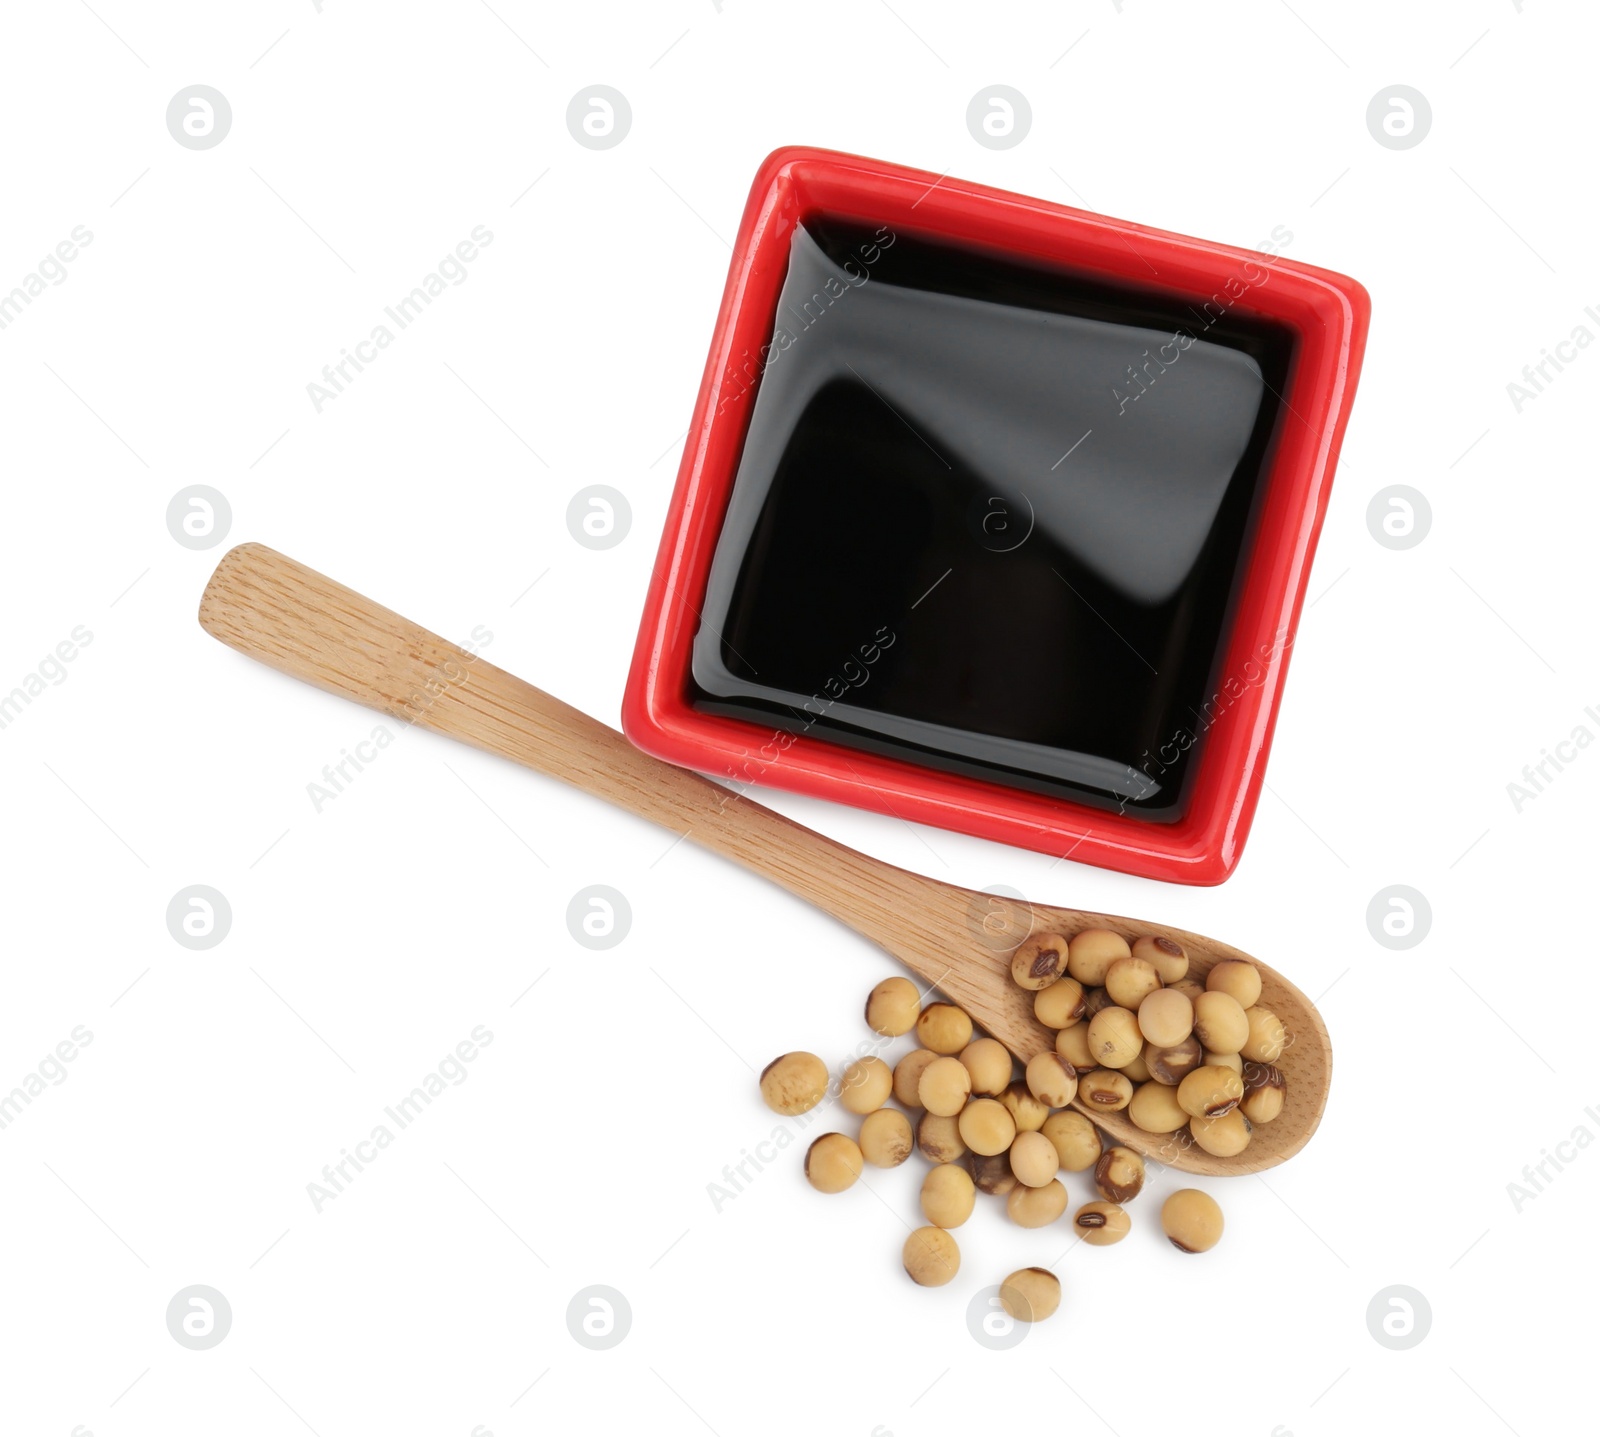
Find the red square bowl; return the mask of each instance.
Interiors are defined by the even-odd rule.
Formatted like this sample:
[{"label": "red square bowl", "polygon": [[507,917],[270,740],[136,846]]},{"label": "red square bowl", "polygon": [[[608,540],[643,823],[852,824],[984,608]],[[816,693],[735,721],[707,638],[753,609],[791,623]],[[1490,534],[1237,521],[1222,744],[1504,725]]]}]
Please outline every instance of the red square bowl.
[{"label": "red square bowl", "polygon": [[[637,747],[742,786],[759,782],[1143,876],[1191,884],[1218,884],[1237,864],[1256,807],[1301,605],[1364,349],[1370,306],[1365,289],[1345,276],[1259,253],[1172,234],[900,166],[827,151],[791,147],[770,155],[755,179],[742,222],[633,657],[623,710],[624,730]],[[1055,275],[1084,295],[1141,295],[1170,315],[1180,306],[1203,325],[1221,313],[1279,336],[1281,392],[1260,372],[1259,390],[1279,400],[1258,448],[1248,508],[1219,602],[1215,642],[1198,705],[1138,762],[1144,776],[1181,772],[1181,796],[1153,817],[1132,804],[1027,784],[878,744],[843,741],[824,725],[715,712],[696,678],[696,637],[716,609],[716,557],[769,360],[779,347],[779,306],[800,226],[868,232]],[[983,424],[1007,422],[1003,401],[983,413]],[[1092,685],[1080,695],[1066,685],[1067,703],[1093,703]],[[1155,504],[1141,520],[1165,522]]]}]

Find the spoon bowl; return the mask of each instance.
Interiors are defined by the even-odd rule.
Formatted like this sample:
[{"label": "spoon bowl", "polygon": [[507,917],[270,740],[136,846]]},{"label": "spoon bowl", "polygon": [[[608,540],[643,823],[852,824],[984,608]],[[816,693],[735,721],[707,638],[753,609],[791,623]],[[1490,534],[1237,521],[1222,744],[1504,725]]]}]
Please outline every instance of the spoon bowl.
[{"label": "spoon bowl", "polygon": [[902,962],[965,1009],[974,1021],[1024,1061],[1054,1047],[1055,1032],[1039,1023],[1033,1013],[1034,994],[1015,985],[1010,972],[1010,955],[1028,936],[1055,932],[1069,938],[1086,929],[1110,929],[1131,942],[1140,936],[1167,937],[1181,944],[1189,956],[1189,976],[1203,983],[1213,965],[1235,958],[1254,964],[1263,982],[1259,1004],[1276,1013],[1286,1028],[1287,1044],[1276,1064],[1287,1084],[1283,1110],[1273,1122],[1255,1125],[1250,1145],[1236,1157],[1216,1158],[1197,1146],[1184,1128],[1173,1134],[1151,1134],[1138,1129],[1123,1111],[1107,1113],[1076,1100],[1071,1104],[1119,1143],[1175,1169],[1203,1175],[1251,1174],[1283,1163],[1306,1145],[1321,1120],[1331,1082],[1332,1052],[1327,1028],[1311,1000],[1284,976],[1247,953],[1207,937],[1173,927],[1122,917],[1013,900],[921,879],[943,893],[925,895],[925,907],[946,920],[897,944],[878,940]]}]

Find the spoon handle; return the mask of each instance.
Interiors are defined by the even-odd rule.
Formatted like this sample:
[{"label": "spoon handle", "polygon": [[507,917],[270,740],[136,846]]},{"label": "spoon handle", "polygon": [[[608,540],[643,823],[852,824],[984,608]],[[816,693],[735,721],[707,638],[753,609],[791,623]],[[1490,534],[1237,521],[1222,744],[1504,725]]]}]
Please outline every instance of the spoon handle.
[{"label": "spoon handle", "polygon": [[[1090,926],[1173,937],[1187,948],[1196,977],[1221,958],[1248,956],[1193,933],[1104,915],[1011,902],[912,874],[847,848],[723,787],[637,751],[619,733],[330,579],[261,545],[246,544],[226,554],[207,586],[200,605],[200,625],[220,641],[285,673],[373,708],[401,724],[415,724],[558,778],[689,838],[771,880],[872,940],[960,1006],[1025,1062],[1055,1040],[1035,1019],[1031,996],[1009,978],[1009,953],[1036,927],[1070,935]],[[1168,1137],[1142,1133],[1120,1113],[1090,1113],[1116,1140],[1187,1172],[1250,1172],[1279,1163],[1299,1150],[1315,1129],[1327,1097],[1332,1055],[1326,1027],[1305,994],[1260,964],[1266,1002],[1296,1034],[1289,1107],[1241,1156],[1220,1160]]]},{"label": "spoon handle", "polygon": [[202,595],[198,620],[209,634],[242,653],[318,687],[381,711],[399,723],[415,725],[504,757],[589,792],[746,866],[834,916],[898,956],[904,956],[905,904],[926,902],[944,887],[851,850],[716,783],[646,755],[611,728],[327,577],[263,545],[248,542],[225,554]]}]

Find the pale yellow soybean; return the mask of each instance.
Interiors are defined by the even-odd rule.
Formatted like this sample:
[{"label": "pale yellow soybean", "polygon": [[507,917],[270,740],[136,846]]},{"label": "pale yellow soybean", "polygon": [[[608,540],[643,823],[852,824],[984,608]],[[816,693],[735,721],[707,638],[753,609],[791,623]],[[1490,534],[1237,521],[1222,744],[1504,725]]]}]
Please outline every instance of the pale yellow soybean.
[{"label": "pale yellow soybean", "polygon": [[975,1185],[965,1166],[952,1163],[936,1166],[930,1170],[924,1180],[921,1191],[921,1208],[928,1222],[945,1229],[958,1227],[969,1219],[975,1204]]}]

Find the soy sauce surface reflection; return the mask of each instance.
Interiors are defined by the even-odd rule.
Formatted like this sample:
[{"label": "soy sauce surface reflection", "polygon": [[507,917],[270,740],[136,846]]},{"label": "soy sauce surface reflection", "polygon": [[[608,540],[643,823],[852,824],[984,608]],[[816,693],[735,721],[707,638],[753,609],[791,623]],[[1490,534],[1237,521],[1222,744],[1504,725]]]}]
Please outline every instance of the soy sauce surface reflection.
[{"label": "soy sauce surface reflection", "polygon": [[1217,662],[1292,354],[1285,332],[1242,321],[1225,295],[1190,306],[900,234],[812,219],[795,232],[769,354],[747,393],[725,388],[723,402],[751,406],[748,429],[693,651],[695,707],[942,769],[1168,821],[1180,817],[1196,751],[1232,701]]}]

